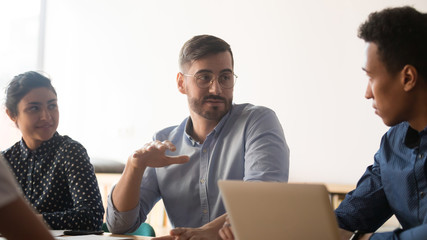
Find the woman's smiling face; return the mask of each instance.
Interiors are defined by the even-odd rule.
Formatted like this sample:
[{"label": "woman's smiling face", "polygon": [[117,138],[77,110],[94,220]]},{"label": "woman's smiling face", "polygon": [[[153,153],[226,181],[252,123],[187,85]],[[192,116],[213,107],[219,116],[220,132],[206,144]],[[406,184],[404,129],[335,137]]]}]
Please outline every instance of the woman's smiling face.
[{"label": "woman's smiling face", "polygon": [[32,90],[25,95],[17,105],[18,114],[14,117],[11,117],[21,131],[23,138],[27,146],[32,150],[36,149],[40,146],[42,142],[49,140],[53,136],[57,129],[59,120],[59,114],[56,94],[51,90],[45,87],[40,87]]}]

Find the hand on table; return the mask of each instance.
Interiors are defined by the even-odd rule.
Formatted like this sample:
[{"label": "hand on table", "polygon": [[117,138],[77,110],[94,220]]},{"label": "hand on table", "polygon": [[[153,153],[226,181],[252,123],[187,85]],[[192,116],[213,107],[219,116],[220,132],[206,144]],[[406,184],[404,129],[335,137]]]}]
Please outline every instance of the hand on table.
[{"label": "hand on table", "polygon": [[153,240],[211,240],[215,239],[220,240],[218,232],[219,228],[223,225],[224,217],[221,216],[209,223],[201,227],[197,228],[176,228],[171,230],[169,236],[165,236],[161,237],[153,238]]},{"label": "hand on table", "polygon": [[226,217],[226,220],[224,224],[220,230],[219,229],[219,234],[222,240],[234,240],[234,236],[232,232],[230,222],[228,217]]},{"label": "hand on table", "polygon": [[200,227],[202,228],[180,228],[172,229],[169,236],[166,236],[153,238],[153,240],[205,240],[220,239],[217,231],[213,229],[211,229]]}]

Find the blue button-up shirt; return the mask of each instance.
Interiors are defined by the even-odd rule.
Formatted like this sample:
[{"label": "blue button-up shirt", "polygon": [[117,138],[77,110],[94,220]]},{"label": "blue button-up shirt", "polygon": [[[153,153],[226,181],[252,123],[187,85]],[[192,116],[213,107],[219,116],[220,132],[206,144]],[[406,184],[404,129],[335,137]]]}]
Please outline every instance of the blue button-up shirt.
[{"label": "blue button-up shirt", "polygon": [[179,126],[169,127],[155,134],[154,139],[159,141],[170,140],[178,149],[174,152],[167,152],[167,155],[187,155],[191,158],[188,163],[168,166],[163,168],[147,168],[142,179],[139,205],[133,210],[126,212],[118,212],[113,206],[110,193],[108,202],[107,219],[108,228],[113,232],[129,232],[134,230],[143,222],[153,206],[159,199],[163,199],[164,204],[173,227],[199,227],[211,221],[225,213],[225,209],[221,200],[217,181],[221,179],[236,179],[248,181],[287,181],[289,169],[289,151],[281,125],[275,113],[268,108],[247,104],[233,105],[230,112],[226,114],[202,144],[195,141],[188,134],[186,130],[192,128],[191,118],[187,118]]},{"label": "blue button-up shirt", "polygon": [[359,181],[356,189],[348,194],[344,200],[336,210],[337,219],[341,228],[352,231],[357,229],[367,232],[374,232],[394,213],[403,228],[392,232],[376,233],[370,239],[427,239],[427,167],[426,163],[427,153],[427,128],[420,132],[411,128],[406,121],[393,127],[383,136],[379,150],[375,155],[374,164],[368,167],[365,173]]}]

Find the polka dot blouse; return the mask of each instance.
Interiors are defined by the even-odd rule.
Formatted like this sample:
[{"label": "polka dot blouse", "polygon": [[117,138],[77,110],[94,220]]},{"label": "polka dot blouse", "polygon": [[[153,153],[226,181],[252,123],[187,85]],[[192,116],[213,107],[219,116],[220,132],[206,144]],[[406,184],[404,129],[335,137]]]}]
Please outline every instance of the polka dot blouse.
[{"label": "polka dot blouse", "polygon": [[51,139],[42,143],[36,150],[31,151],[22,140],[3,152],[4,156],[9,163],[17,180],[21,186],[23,192],[30,203],[38,212],[42,214],[47,224],[53,229],[67,229],[90,230],[101,229],[104,211],[102,201],[94,171],[85,148],[79,143],[66,136],[62,136],[56,133]]}]

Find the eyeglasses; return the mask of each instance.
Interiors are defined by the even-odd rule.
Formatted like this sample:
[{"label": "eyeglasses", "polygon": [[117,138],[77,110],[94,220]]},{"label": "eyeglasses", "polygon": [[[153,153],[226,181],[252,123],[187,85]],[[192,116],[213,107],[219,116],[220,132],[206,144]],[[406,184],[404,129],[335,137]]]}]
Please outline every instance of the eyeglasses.
[{"label": "eyeglasses", "polygon": [[235,83],[235,79],[238,77],[232,72],[226,72],[222,73],[216,77],[216,75],[210,72],[201,72],[193,75],[189,74],[185,74],[183,73],[184,76],[193,77],[196,79],[196,83],[199,88],[204,89],[209,88],[215,79],[216,78],[219,84],[222,88],[227,89],[233,88],[233,87]]}]

